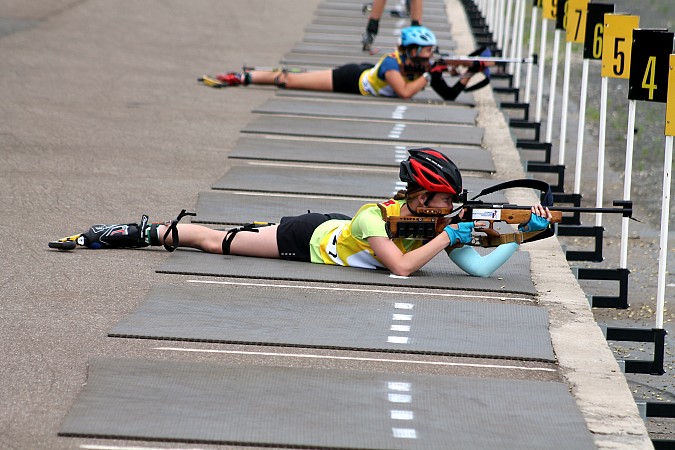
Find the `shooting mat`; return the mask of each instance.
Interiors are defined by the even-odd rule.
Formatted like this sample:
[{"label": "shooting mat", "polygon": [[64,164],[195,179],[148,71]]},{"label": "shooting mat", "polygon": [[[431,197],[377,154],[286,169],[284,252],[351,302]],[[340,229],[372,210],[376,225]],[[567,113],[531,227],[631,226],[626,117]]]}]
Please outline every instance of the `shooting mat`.
[{"label": "shooting mat", "polygon": [[174,361],[97,358],[90,361],[86,385],[62,424],[59,435],[173,441],[209,444],[229,444],[315,448],[443,450],[450,448],[473,450],[508,448],[523,450],[560,449],[596,449],[591,436],[565,384],[551,382],[465,378],[453,376],[375,373],[371,372],[186,362]]},{"label": "shooting mat", "polygon": [[486,357],[555,362],[548,331],[548,313],[543,307],[427,297],[409,294],[391,294],[319,290],[276,287],[196,284],[177,286],[163,284],[154,288],[136,311],[116,325],[109,335],[113,337],[142,338],[206,342],[288,346]]},{"label": "shooting mat", "polygon": [[317,101],[309,99],[305,100],[288,98],[282,99],[277,98],[269,100],[262,105],[253,109],[253,113],[278,114],[284,114],[301,116],[324,117],[338,117],[354,119],[416,122],[439,123],[444,124],[451,123],[469,125],[475,125],[477,113],[475,109],[455,106],[440,106],[405,104],[381,104],[351,101],[349,102],[330,100]]},{"label": "shooting mat", "polygon": [[417,145],[432,144],[451,144],[480,146],[484,129],[472,126],[393,122],[389,123],[360,120],[348,120],[317,118],[283,117],[260,116],[243,128],[241,133],[268,134],[330,138],[376,140],[400,142],[413,142]]},{"label": "shooting mat", "polygon": [[272,259],[210,254],[189,250],[178,250],[170,255],[157,270],[158,273],[170,273],[186,275],[305,281],[381,286],[418,287],[434,289],[449,289],[486,292],[537,294],[530,276],[530,261],[528,252],[518,251],[489,278],[480,278],[467,275],[463,272],[442,252],[421,269],[409,277],[393,277],[388,270],[374,270]]},{"label": "shooting mat", "polygon": [[[371,142],[365,143],[357,143],[334,141],[299,139],[282,139],[270,137],[248,136],[244,135],[237,141],[236,146],[228,155],[229,158],[274,161],[279,161],[379,167],[390,167],[397,170],[402,160],[408,157],[407,146],[390,144],[383,144]],[[442,152],[455,162],[461,170],[492,173],[496,170],[490,152],[476,147],[444,146],[437,145],[433,147]]]}]

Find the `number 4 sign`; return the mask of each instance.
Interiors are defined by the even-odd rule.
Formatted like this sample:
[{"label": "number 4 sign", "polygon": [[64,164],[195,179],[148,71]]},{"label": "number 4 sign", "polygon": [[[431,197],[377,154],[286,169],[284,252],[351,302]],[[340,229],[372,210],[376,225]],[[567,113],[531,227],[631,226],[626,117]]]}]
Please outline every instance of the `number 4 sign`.
[{"label": "number 4 sign", "polygon": [[633,30],[639,27],[639,16],[616,14],[606,14],[605,19],[603,45],[601,77],[629,79],[630,71],[631,49]]},{"label": "number 4 sign", "polygon": [[674,33],[665,30],[647,29],[637,29],[633,31],[632,54],[630,71],[628,99],[635,100],[666,103],[667,102],[669,66],[670,55],[673,49],[673,43]]}]

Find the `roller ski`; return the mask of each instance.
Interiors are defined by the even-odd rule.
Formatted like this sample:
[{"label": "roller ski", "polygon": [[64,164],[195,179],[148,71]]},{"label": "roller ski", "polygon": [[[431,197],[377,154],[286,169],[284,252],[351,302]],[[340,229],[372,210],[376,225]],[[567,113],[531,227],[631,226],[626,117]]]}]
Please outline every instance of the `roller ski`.
[{"label": "roller ski", "polygon": [[244,85],[245,86],[251,83],[250,76],[245,70],[244,72],[239,72],[222,73],[215,76],[205,75],[197,79],[199,82],[206,86],[214,88],[221,88]]},{"label": "roller ski", "polygon": [[[115,224],[99,224],[91,226],[86,232],[62,238],[48,243],[49,248],[65,251],[76,249],[78,246],[93,249],[120,248],[139,248],[162,245],[169,251],[175,250],[180,245],[176,226],[185,215],[195,216],[195,213],[188,213],[183,209],[176,219],[167,222],[155,223],[149,223],[147,215],[143,215],[139,223]],[[159,236],[159,226],[167,226],[161,242]],[[171,235],[172,245],[167,244],[167,239]]]}]

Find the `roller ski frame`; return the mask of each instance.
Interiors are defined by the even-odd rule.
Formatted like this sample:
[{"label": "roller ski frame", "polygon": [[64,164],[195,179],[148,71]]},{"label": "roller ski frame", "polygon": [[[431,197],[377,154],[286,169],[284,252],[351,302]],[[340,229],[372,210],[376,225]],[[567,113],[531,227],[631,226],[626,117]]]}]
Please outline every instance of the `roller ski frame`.
[{"label": "roller ski frame", "polygon": [[83,233],[78,234],[62,238],[48,243],[49,248],[56,249],[64,251],[74,250],[78,245],[84,246],[84,240]]}]

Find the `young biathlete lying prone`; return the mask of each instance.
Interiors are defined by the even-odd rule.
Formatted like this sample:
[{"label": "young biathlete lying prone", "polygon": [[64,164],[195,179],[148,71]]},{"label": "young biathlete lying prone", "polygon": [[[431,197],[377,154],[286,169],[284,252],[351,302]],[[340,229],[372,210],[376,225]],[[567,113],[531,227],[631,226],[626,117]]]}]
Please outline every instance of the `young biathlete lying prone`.
[{"label": "young biathlete lying prone", "polygon": [[[51,248],[72,249],[76,244],[93,248],[143,247],[150,245],[163,245],[170,251],[179,245],[199,249],[209,253],[284,259],[373,269],[381,268],[390,270],[395,275],[408,276],[421,268],[444,249],[453,262],[470,275],[488,277],[517,250],[519,244],[512,242],[501,245],[483,257],[473,247],[462,245],[471,243],[474,221],[447,225],[439,235],[427,240],[400,238],[390,238],[383,215],[407,217],[415,215],[420,207],[451,209],[462,190],[462,177],[455,164],[440,152],[427,148],[409,150],[410,156],[400,165],[400,179],[407,183],[407,190],[399,192],[395,198],[379,204],[365,204],[352,219],[341,214],[310,213],[297,216],[283,217],[279,224],[257,227],[253,224],[225,231],[214,230],[205,226],[173,222],[149,224],[145,215],[140,224],[93,225],[87,232],[49,243]],[[522,229],[532,232],[547,228],[552,217],[548,209],[538,205],[533,207],[529,222]]]},{"label": "young biathlete lying prone", "polygon": [[[471,77],[481,72],[489,73],[486,67],[495,63],[476,61],[441,61],[431,64],[431,58],[438,41],[432,31],[423,26],[412,26],[401,30],[400,46],[393,53],[384,56],[375,64],[347,64],[331,70],[294,73],[283,71],[272,71],[254,70],[237,73],[233,72],[217,75],[219,82],[227,86],[248,85],[252,84],[275,85],[282,88],[321,91],[327,91],[375,96],[410,98],[429,85],[445,100],[454,100],[466,87]],[[469,67],[466,73],[451,87],[446,84],[442,73],[461,65]]]}]

